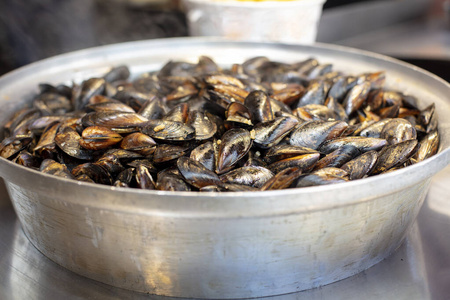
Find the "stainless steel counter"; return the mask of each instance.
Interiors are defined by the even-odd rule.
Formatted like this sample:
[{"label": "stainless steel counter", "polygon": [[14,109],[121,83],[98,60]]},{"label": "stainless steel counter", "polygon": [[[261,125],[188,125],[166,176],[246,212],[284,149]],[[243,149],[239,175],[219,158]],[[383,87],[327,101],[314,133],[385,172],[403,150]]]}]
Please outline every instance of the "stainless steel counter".
[{"label": "stainless steel counter", "polygon": [[[330,299],[447,299],[450,294],[450,241],[448,233],[450,229],[450,166],[434,177],[427,199],[412,230],[401,247],[387,259],[360,274],[330,285],[298,293],[266,298],[276,300]],[[49,260],[33,247],[24,234],[2,186],[0,192],[0,300],[43,299],[153,299],[166,300],[170,298],[136,293],[112,287],[77,275],[63,268]]]}]

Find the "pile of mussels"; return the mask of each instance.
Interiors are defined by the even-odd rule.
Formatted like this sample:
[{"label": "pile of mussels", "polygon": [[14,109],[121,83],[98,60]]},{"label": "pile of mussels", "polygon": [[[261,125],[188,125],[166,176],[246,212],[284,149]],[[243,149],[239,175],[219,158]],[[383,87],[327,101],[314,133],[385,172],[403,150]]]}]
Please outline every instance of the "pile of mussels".
[{"label": "pile of mussels", "polygon": [[367,73],[353,76],[332,70],[332,64],[320,64],[313,58],[292,64],[271,61],[265,57],[256,57],[223,70],[210,58],[202,56],[197,64],[170,61],[158,71],[144,74],[129,82],[130,72],[126,66],[115,67],[101,78],[91,78],[73,86],[40,84],[40,93],[36,95],[31,105],[17,112],[4,127],[4,139],[1,144],[0,155],[19,164],[61,177],[121,187],[183,191],[193,190],[208,191],[244,191],[267,190],[339,183],[387,172],[424,160],[437,152],[439,141],[434,103],[421,111],[414,96],[384,88],[385,72]]}]

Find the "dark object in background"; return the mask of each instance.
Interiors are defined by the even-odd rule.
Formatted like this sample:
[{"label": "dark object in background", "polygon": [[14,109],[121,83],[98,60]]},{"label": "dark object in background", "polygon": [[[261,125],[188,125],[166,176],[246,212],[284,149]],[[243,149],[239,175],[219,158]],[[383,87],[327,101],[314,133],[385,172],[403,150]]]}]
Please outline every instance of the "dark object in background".
[{"label": "dark object in background", "polygon": [[120,2],[104,0],[1,0],[0,5],[0,74],[41,59],[63,53],[101,45],[146,39],[186,36],[187,32],[184,14],[179,11],[147,10],[143,7],[134,7]]},{"label": "dark object in background", "polygon": [[406,62],[410,63],[419,67],[425,69],[447,81],[448,82],[450,82],[450,60],[438,59],[413,58],[403,57],[396,57],[399,59]]},{"label": "dark object in background", "polygon": [[324,5],[324,9],[340,6],[345,5],[352,4],[358,2],[362,2],[375,1],[373,0],[327,0]]}]

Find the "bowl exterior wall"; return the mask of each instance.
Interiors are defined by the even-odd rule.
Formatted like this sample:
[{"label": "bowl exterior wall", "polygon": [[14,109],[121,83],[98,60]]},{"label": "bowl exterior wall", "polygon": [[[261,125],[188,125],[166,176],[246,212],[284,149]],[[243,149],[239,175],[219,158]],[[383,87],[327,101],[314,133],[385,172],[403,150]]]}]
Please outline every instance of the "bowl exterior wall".
[{"label": "bowl exterior wall", "polygon": [[[153,294],[181,297],[208,298],[237,298],[267,296],[299,291],[331,283],[355,274],[375,264],[393,252],[401,243],[416,217],[425,197],[430,179],[396,192],[382,196],[375,200],[322,211],[244,218],[228,218],[168,216],[157,213],[143,213],[129,214],[122,211],[74,204],[70,191],[57,196],[22,188],[16,184],[7,181],[7,187],[19,218],[27,236],[42,253],[57,263],[81,275],[118,287]],[[111,194],[111,199],[101,199],[114,202],[118,200]]]}]

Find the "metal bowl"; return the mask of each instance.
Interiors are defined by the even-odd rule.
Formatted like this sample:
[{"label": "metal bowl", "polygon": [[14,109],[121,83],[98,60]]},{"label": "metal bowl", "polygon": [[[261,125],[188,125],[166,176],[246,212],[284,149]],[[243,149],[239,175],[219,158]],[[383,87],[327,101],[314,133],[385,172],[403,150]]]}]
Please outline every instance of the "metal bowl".
[{"label": "metal bowl", "polygon": [[237,42],[200,38],[134,42],[85,50],[63,55],[32,64],[8,74],[0,79],[0,124],[4,124],[9,116],[35,93],[39,82],[58,83],[102,74],[113,65],[128,64],[134,74],[158,68],[169,59],[195,61],[201,55],[208,55],[224,66],[257,55],[264,55],[279,61],[297,61],[313,56],[323,63],[333,63],[335,69],[351,73],[382,70],[387,71],[387,86],[418,96],[422,107],[434,102],[440,118],[439,124],[441,143],[439,153],[426,161],[388,174],[336,185],[250,193],[239,192],[229,193],[169,192],[125,189],[79,182],[54,177],[25,168],[0,158],[0,174],[4,179],[15,209],[26,234],[35,247],[56,263],[79,274],[115,286],[146,293],[182,297],[209,298],[241,298],[283,294],[321,286],[350,276],[368,268],[385,258],[399,246],[415,219],[427,192],[432,175],[450,163],[450,84],[423,70],[387,57],[344,47],[325,45],[308,46]]}]

